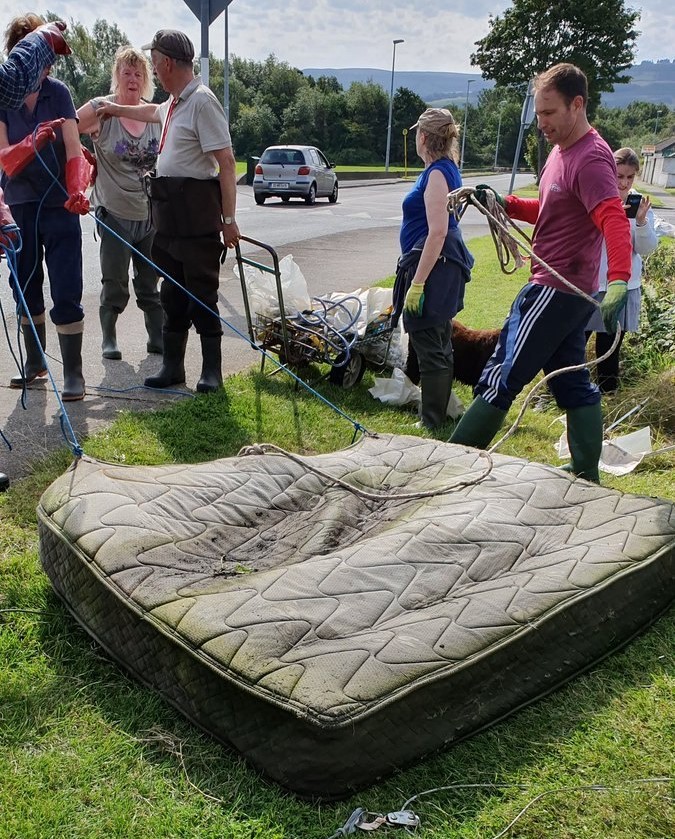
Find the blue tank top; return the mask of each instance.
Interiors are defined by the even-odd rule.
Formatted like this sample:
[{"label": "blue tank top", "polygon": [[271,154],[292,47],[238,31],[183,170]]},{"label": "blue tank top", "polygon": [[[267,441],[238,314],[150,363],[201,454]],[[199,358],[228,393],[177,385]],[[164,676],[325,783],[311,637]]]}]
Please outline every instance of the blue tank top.
[{"label": "blue tank top", "polygon": [[[462,186],[460,171],[454,161],[448,158],[441,158],[431,164],[421,173],[412,189],[404,199],[402,203],[403,217],[400,234],[400,240],[401,252],[404,254],[410,251],[418,240],[429,235],[424,198],[424,194],[430,173],[435,169],[440,170],[445,178],[450,192]],[[457,220],[448,214],[449,228],[457,227]]]}]

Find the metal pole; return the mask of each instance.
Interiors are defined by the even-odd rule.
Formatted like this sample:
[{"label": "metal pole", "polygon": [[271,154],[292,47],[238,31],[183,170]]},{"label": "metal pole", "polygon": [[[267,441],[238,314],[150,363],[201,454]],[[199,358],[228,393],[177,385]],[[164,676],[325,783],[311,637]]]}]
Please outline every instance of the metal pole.
[{"label": "metal pole", "polygon": [[464,156],[466,136],[467,131],[466,130],[468,114],[469,95],[470,85],[476,80],[469,79],[467,82],[467,87],[464,117],[462,135],[462,139],[460,163],[460,171],[463,171],[464,163]]},{"label": "metal pole", "polygon": [[404,179],[407,179],[408,172],[407,171],[408,166],[407,159],[407,137],[410,129],[404,128],[402,132],[404,140]]},{"label": "metal pole", "polygon": [[404,43],[404,39],[393,39],[393,46],[391,78],[388,117],[388,122],[386,148],[385,161],[385,172],[389,172],[391,137],[392,126],[393,106],[394,82],[396,45],[400,43]]},{"label": "metal pole", "polygon": [[201,15],[200,19],[201,27],[201,44],[200,71],[202,83],[206,86],[209,86],[209,21],[210,5],[209,0],[201,0]]},{"label": "metal pole", "polygon": [[224,12],[224,55],[223,74],[224,78],[223,101],[225,115],[229,125],[229,48],[228,25],[228,6],[226,6]]},{"label": "metal pole", "polygon": [[533,97],[532,88],[532,81],[529,81],[528,88],[521,112],[521,121],[518,139],[515,153],[508,194],[512,194],[524,135],[525,129],[531,124],[530,111],[531,101]]},{"label": "metal pole", "polygon": [[507,103],[503,100],[500,104],[500,108],[497,134],[495,155],[494,162],[494,168],[496,172],[498,163],[498,155],[500,142],[501,122],[502,124],[503,110],[504,107]]},{"label": "metal pole", "polygon": [[658,124],[659,117],[661,113],[661,110],[657,110],[656,115],[655,123],[654,136],[655,141],[657,140]]},{"label": "metal pole", "polygon": [[495,155],[493,168],[497,171],[500,136],[502,117],[502,113],[500,110],[498,126]]}]

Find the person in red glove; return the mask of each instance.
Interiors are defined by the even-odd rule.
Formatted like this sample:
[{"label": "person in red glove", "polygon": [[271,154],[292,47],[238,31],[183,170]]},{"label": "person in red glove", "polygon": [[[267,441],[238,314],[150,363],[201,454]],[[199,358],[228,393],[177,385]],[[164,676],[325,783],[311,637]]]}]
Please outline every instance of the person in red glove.
[{"label": "person in red glove", "polygon": [[[51,66],[58,54],[67,54],[71,52],[63,36],[66,26],[63,22],[59,21],[41,26],[20,42],[9,54],[6,61],[0,64],[0,108],[16,110],[22,106],[26,96],[38,87],[45,71]],[[16,240],[15,221],[0,189],[0,253],[4,247],[11,247]],[[0,492],[5,491],[9,488],[9,478],[4,472],[0,472]]]},{"label": "person in red glove", "polygon": [[[56,328],[64,367],[63,400],[68,401],[83,399],[85,391],[81,355],[84,314],[81,303],[82,291],[82,267],[80,214],[88,212],[89,204],[85,194],[91,177],[91,166],[82,155],[74,105],[68,88],[45,71],[40,88],[28,96],[19,111],[0,110],[0,165],[5,198],[22,233],[22,248],[17,257],[18,278],[9,277],[18,307],[20,300],[15,283],[19,282],[29,312],[35,324],[40,346],[24,312],[21,319],[25,348],[24,373],[11,379],[10,386],[19,388],[46,374],[41,350],[46,346],[43,257],[46,261],[52,301],[50,316]],[[43,31],[44,21],[37,14],[27,14],[14,19],[7,28],[6,49],[8,53],[30,33]]]},{"label": "person in red glove", "polygon": [[[603,236],[607,245],[609,286],[601,311],[608,331],[615,332],[631,269],[632,244],[629,225],[618,190],[616,165],[610,148],[588,122],[586,111],[588,95],[587,77],[577,66],[565,63],[556,65],[536,77],[534,102],[539,128],[553,147],[541,174],[538,199],[525,199],[495,195],[510,217],[534,223],[533,252],[580,290],[591,296],[597,291]],[[486,448],[500,428],[515,397],[542,370],[546,373],[585,362],[585,329],[595,305],[569,288],[533,259],[530,280],[515,298],[492,357],[488,361],[474,393],[475,399],[454,430],[449,442]],[[566,411],[568,443],[571,455],[570,472],[589,480],[599,482],[598,465],[602,447],[603,423],[599,390],[592,382],[587,368],[553,377],[548,384],[560,408]],[[486,203],[489,186],[476,189],[477,200]]]},{"label": "person in red glove", "polygon": [[19,110],[28,94],[38,89],[42,80],[44,72],[50,68],[58,55],[70,55],[71,51],[63,35],[67,25],[59,20],[41,26],[26,35],[9,53],[5,62],[0,64],[0,108]]}]

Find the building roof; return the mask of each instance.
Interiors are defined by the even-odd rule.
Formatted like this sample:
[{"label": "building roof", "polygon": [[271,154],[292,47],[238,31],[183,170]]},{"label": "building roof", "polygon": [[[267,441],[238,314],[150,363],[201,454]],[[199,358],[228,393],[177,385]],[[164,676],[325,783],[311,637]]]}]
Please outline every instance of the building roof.
[{"label": "building roof", "polygon": [[671,147],[671,146],[675,146],[675,136],[671,136],[671,137],[656,144],[654,148],[656,153],[662,152]]}]

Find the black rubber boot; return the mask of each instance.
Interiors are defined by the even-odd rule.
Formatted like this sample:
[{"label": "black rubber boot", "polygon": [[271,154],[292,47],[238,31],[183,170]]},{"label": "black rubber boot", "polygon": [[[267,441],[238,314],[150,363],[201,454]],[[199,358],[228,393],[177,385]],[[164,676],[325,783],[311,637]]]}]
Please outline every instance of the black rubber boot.
[{"label": "black rubber boot", "polygon": [[603,421],[601,403],[594,405],[573,409],[567,411],[567,436],[571,457],[571,463],[566,471],[570,471],[577,476],[596,483],[600,482],[598,465],[602,450],[603,430]]},{"label": "black rubber boot", "polygon": [[155,354],[163,354],[163,324],[164,314],[160,306],[144,313],[145,324],[148,337],[146,348],[148,353]]},{"label": "black rubber boot", "polygon": [[0,492],[8,491],[10,483],[8,476],[0,471]]},{"label": "black rubber boot", "polygon": [[201,376],[197,385],[197,391],[201,393],[209,393],[217,391],[222,387],[221,350],[222,335],[200,335],[202,351],[202,367]]},{"label": "black rubber boot", "polygon": [[447,419],[447,408],[452,386],[453,378],[451,372],[431,373],[421,374],[420,378],[421,398],[420,417],[422,425],[428,429],[433,430],[444,424]]},{"label": "black rubber boot", "polygon": [[494,406],[479,396],[475,398],[461,419],[450,438],[449,442],[466,445],[482,449],[487,447],[502,425],[507,412]]},{"label": "black rubber boot", "polygon": [[22,388],[25,384],[29,384],[37,378],[46,376],[47,372],[42,352],[46,345],[46,327],[44,322],[35,324],[40,346],[36,342],[31,324],[22,324],[21,328],[23,336],[26,356],[24,366],[24,374],[11,377],[10,388]]},{"label": "black rubber boot", "polygon": [[116,325],[118,314],[111,307],[101,306],[99,309],[99,315],[102,333],[102,357],[111,360],[121,360],[122,354],[117,345],[116,330]]},{"label": "black rubber boot", "polygon": [[188,336],[187,332],[174,333],[163,331],[163,360],[161,369],[157,375],[146,379],[144,383],[147,388],[167,388],[177,384],[185,383],[185,375],[184,360]]},{"label": "black rubber boot", "polygon": [[79,401],[85,397],[85,383],[82,371],[82,347],[83,333],[68,334],[59,332],[58,337],[62,356],[64,375],[64,384],[61,394],[63,401]]}]

